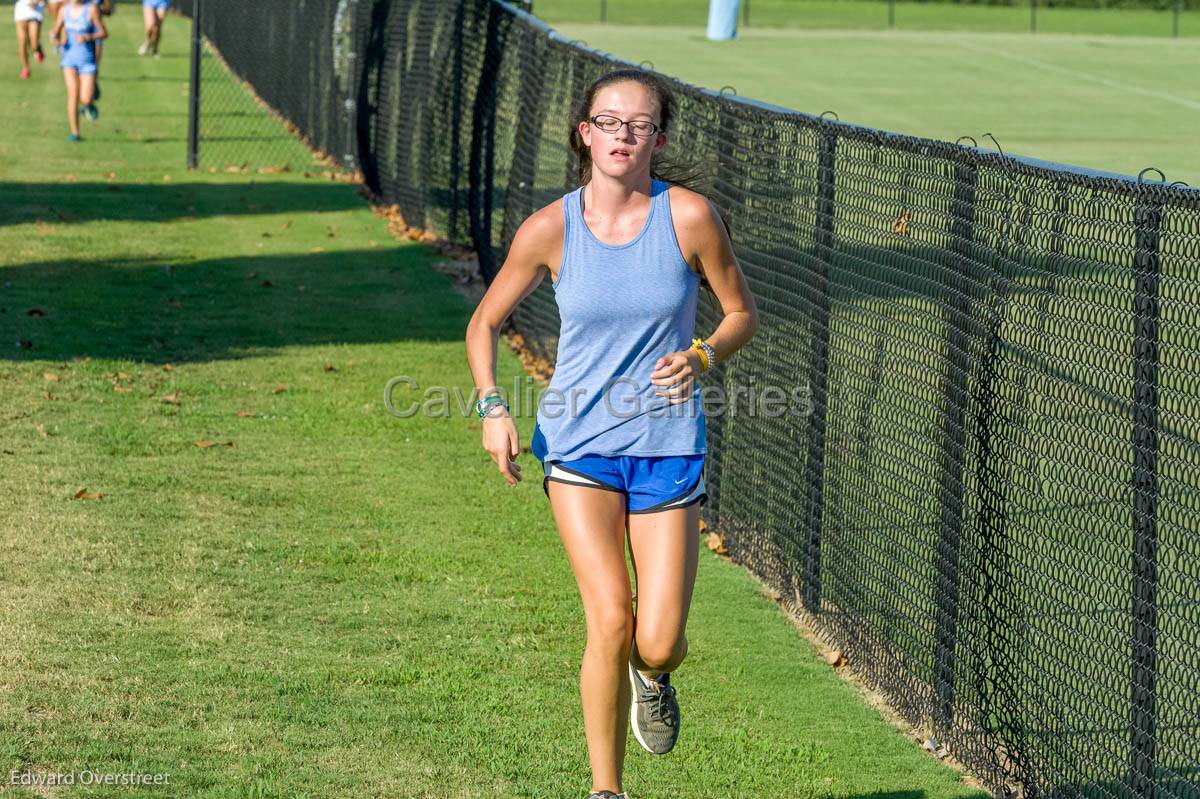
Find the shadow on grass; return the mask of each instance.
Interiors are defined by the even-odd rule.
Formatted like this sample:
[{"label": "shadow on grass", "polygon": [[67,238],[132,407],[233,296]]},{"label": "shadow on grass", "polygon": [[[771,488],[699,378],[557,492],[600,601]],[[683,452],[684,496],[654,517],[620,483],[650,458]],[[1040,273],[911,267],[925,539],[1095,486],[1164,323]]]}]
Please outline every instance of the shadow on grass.
[{"label": "shadow on grass", "polygon": [[0,206],[6,210],[0,217],[0,226],[44,222],[53,224],[88,222],[98,220],[125,221],[161,221],[222,215],[270,214],[309,211],[337,211],[362,208],[364,203],[355,186],[318,179],[305,182],[287,182],[276,180],[221,183],[191,182],[182,177],[177,184],[77,182],[33,183],[0,182]]},{"label": "shadow on grass", "polygon": [[360,344],[412,340],[461,341],[473,308],[450,286],[450,278],[428,267],[429,253],[423,248],[405,246],[306,254],[271,255],[181,262],[177,259],[67,260],[34,262],[0,270],[0,361],[63,360],[85,356],[161,363],[254,357],[279,348],[337,343]]}]

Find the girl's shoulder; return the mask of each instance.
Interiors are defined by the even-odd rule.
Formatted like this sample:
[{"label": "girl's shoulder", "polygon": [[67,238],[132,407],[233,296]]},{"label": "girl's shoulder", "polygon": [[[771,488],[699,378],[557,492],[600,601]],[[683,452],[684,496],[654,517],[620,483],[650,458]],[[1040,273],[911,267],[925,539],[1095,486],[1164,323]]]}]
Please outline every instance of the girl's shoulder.
[{"label": "girl's shoulder", "polygon": [[668,183],[668,195],[672,218],[682,226],[689,227],[703,225],[708,221],[713,219],[713,210],[710,202],[706,195],[681,185]]},{"label": "girl's shoulder", "polygon": [[553,254],[561,249],[565,225],[563,215],[564,198],[560,197],[531,213],[520,225],[518,231],[546,260],[553,260]]}]

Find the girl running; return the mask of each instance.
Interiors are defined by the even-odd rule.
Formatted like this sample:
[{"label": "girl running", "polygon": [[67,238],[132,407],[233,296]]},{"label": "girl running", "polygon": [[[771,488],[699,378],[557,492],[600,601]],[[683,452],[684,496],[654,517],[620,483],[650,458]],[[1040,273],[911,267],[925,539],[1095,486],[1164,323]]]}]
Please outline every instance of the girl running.
[{"label": "girl running", "polygon": [[94,104],[94,94],[96,70],[95,43],[108,35],[96,5],[84,0],[69,0],[62,6],[50,35],[52,40],[60,42],[61,66],[67,90],[67,110],[70,129],[69,141],[80,141],[78,116],[81,104],[83,112],[90,119],[96,119],[99,113]]},{"label": "girl running", "polygon": [[36,62],[41,63],[45,58],[40,42],[40,33],[44,15],[45,0],[17,0],[14,9],[14,19],[16,27],[19,56],[22,69],[20,75],[21,79],[28,79],[31,73],[28,53],[33,52]]},{"label": "girl running", "polygon": [[138,54],[143,56],[149,53],[158,58],[158,49],[162,28],[169,6],[169,0],[143,0],[143,11],[145,34],[145,40],[138,50]]},{"label": "girl running", "polygon": [[[675,102],[667,86],[647,72],[621,69],[602,76],[589,87],[575,116],[570,145],[579,157],[579,188],[531,214],[516,232],[505,263],[475,311],[466,334],[468,357],[481,400],[475,406],[483,421],[482,444],[510,486],[521,481],[519,433],[494,381],[497,334],[516,306],[550,275],[561,319],[556,370],[539,403],[531,449],[543,466],[543,483],[581,595],[587,632],[580,679],[585,733],[593,780],[591,799],[628,799],[621,786],[628,723],[641,747],[658,755],[672,750],[680,730],[680,710],[670,677],[688,653],[685,628],[698,562],[699,510],[705,500],[706,425],[695,376],[737,352],[757,331],[757,311],[721,217],[704,195],[666,180],[658,154],[665,148]],[[698,288],[704,282],[722,305],[723,319],[706,341],[694,337]],[[636,580],[637,612],[624,557],[627,534]]]}]

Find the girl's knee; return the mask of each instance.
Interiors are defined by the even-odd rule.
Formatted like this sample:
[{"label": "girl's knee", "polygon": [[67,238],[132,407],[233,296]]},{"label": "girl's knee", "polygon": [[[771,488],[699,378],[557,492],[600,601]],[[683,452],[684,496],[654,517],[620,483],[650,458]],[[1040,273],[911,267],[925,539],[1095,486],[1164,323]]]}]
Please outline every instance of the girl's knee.
[{"label": "girl's knee", "polygon": [[621,649],[628,650],[632,645],[634,631],[632,611],[628,609],[623,609],[618,606],[611,606],[603,609],[594,610],[587,619],[587,638],[589,646],[596,645],[609,649]]},{"label": "girl's knee", "polygon": [[675,639],[662,636],[655,636],[646,631],[639,630],[636,644],[639,658],[646,666],[660,670],[672,670],[683,660],[687,653],[687,641],[685,635]]}]

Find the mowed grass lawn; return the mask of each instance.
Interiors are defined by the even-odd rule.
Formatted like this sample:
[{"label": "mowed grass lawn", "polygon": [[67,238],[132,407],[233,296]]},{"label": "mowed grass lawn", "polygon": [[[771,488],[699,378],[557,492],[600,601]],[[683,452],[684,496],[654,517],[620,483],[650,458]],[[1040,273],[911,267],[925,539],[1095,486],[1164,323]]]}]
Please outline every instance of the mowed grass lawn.
[{"label": "mowed grass lawn", "polygon": [[[1108,34],[1165,37],[1175,36],[1175,17],[1170,6],[1157,9],[1107,9],[1048,7],[1045,0],[1015,0],[1009,5],[916,0],[898,0],[892,4],[892,25],[898,29],[925,30],[971,30],[981,32],[1028,32],[1033,26],[1041,33]],[[813,29],[886,29],[889,24],[889,3],[885,0],[739,0],[739,27]],[[637,0],[533,0],[533,12],[551,24],[604,22],[621,25],[653,25],[669,20],[675,25],[706,26],[710,4],[693,0],[657,0],[652,4]],[[1180,9],[1179,37],[1200,36],[1200,11]]]},{"label": "mowed grass lawn", "polygon": [[[1181,180],[1200,187],[1200,38],[1165,39],[1134,36],[1006,33],[916,30],[834,30],[752,26],[739,29],[737,40],[717,42],[707,40],[702,20],[691,26],[627,25],[557,21],[547,18],[562,34],[637,64],[648,59],[657,71],[715,91],[732,85],[739,94],[812,114],[830,110],[846,122],[949,142],[969,134],[983,147],[996,147],[984,134],[991,133],[1005,152],[1133,176],[1150,165],[1161,169],[1170,181]],[[868,3],[833,3],[847,28],[854,27],[851,13]],[[952,8],[930,2],[925,10]],[[1092,11],[1096,14],[1121,15],[1119,11]],[[680,21],[682,14],[662,17]]]},{"label": "mowed grass lawn", "polygon": [[[184,169],[186,24],[171,17],[160,62],[136,57],[141,15],[120,7],[103,63],[101,119],[84,125],[84,143],[67,145],[61,81],[52,59],[21,83],[12,46],[0,49],[0,104],[11,111],[0,129],[0,676],[0,775],[166,774],[168,787],[0,787],[5,796],[354,797],[583,797],[590,784],[577,688],[584,630],[577,590],[530,455],[521,455],[527,479],[509,489],[479,447],[479,432],[468,416],[399,419],[385,412],[383,387],[396,375],[428,387],[472,388],[461,339],[472,308],[431,265],[437,257],[424,246],[395,242],[350,185],[293,174],[187,173]],[[647,756],[630,737],[626,784],[634,797],[979,797],[979,793],[889,725],[825,664],[747,573],[704,549],[689,627],[690,657],[677,675],[685,726],[679,747],[666,758]],[[499,382],[511,386],[520,364],[506,348],[499,353]],[[533,419],[519,420],[526,444]],[[103,497],[75,500],[81,488]]]}]

